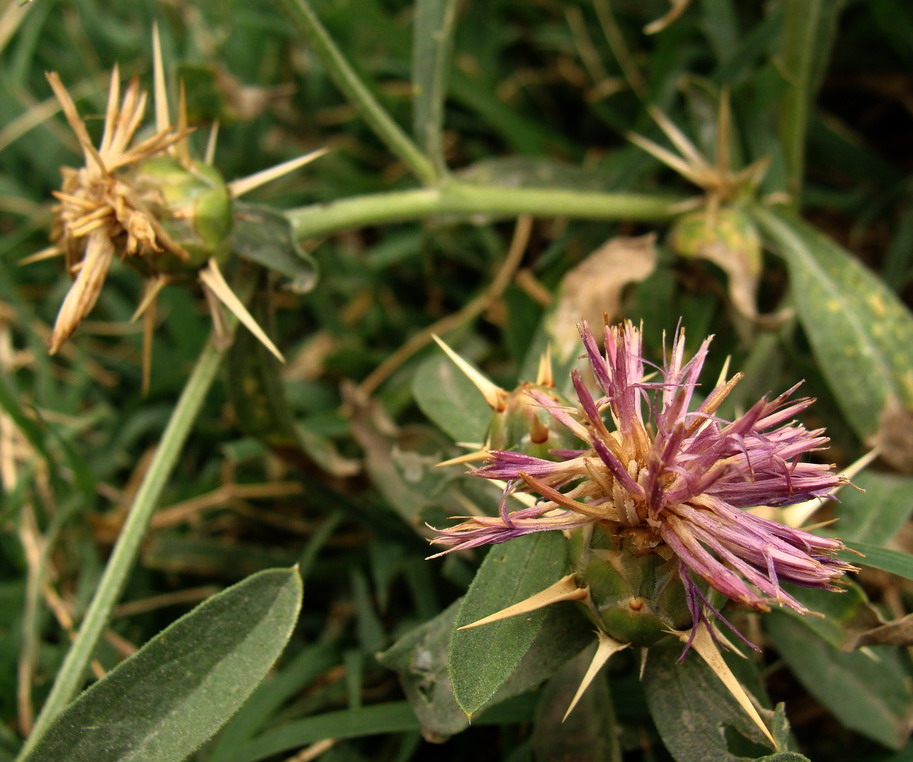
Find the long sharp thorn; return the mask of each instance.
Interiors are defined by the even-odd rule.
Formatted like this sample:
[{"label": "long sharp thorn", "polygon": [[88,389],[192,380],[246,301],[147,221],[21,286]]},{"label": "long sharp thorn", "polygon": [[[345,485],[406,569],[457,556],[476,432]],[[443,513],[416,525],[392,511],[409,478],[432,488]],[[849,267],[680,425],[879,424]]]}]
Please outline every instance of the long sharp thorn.
[{"label": "long sharp thorn", "polygon": [[551,348],[549,343],[540,357],[537,374],[537,384],[544,387],[554,387],[554,380],[551,355]]},{"label": "long sharp thorn", "polygon": [[321,148],[305,155],[279,164],[270,168],[265,169],[246,177],[237,179],[228,183],[229,192],[233,198],[237,198],[260,186],[289,173],[319,158],[328,152],[329,148]]},{"label": "long sharp thorn", "polygon": [[480,626],[534,611],[557,602],[584,600],[589,594],[588,588],[580,588],[573,573],[562,578],[547,588],[515,604],[476,621],[459,627],[460,630],[470,629]]},{"label": "long sharp thorn", "polygon": [[204,163],[211,166],[214,162],[219,129],[219,122],[217,120],[213,122],[209,135],[204,158]]},{"label": "long sharp thorn", "polygon": [[495,384],[453,350],[441,339],[437,335],[431,336],[439,346],[476,387],[480,392],[488,405],[495,411],[502,411],[507,397],[507,392]]},{"label": "long sharp thorn", "polygon": [[154,303],[158,295],[168,282],[168,278],[161,275],[157,277],[146,281],[146,285],[143,297],[139,305],[131,317],[129,322],[133,323],[146,313],[146,312]]},{"label": "long sharp thorn", "polygon": [[163,58],[159,32],[157,22],[153,26],[153,55],[154,77],[155,107],[156,131],[162,132],[168,129],[171,124],[169,112],[167,88],[165,80]]},{"label": "long sharp thorn", "polygon": [[604,633],[597,632],[598,646],[593,658],[571,702],[562,719],[563,723],[576,706],[582,696],[593,680],[611,656],[629,646],[627,644],[621,643],[613,639]]},{"label": "long sharp thorn", "polygon": [[[746,713],[772,744],[774,748],[778,750],[778,744],[762,719],[747,693],[726,663],[707,629],[698,625],[699,628],[692,642],[694,648],[720,680]],[[690,633],[686,632],[678,636],[686,643]]]},{"label": "long sharp thorn", "polygon": [[104,124],[104,132],[99,147],[99,153],[104,156],[110,148],[116,126],[120,93],[119,67],[116,63],[112,69],[106,113]]},{"label": "long sharp thorn", "polygon": [[244,305],[231,289],[214,259],[210,259],[207,267],[201,270],[199,276],[201,281],[211,294],[224,304],[238,319],[278,360],[284,364],[286,360]]},{"label": "long sharp thorn", "polygon": [[486,459],[488,453],[484,450],[476,450],[435,464],[436,467],[445,467],[465,463],[482,461]]}]

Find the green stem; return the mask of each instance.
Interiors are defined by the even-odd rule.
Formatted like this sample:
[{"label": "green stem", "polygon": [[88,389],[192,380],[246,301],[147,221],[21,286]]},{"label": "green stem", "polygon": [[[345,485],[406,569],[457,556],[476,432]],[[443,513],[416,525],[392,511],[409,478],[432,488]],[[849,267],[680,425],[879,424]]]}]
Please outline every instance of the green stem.
[{"label": "green stem", "polygon": [[438,180],[438,174],[433,164],[395,122],[368,89],[338,48],[311,8],[307,0],[276,0],[287,16],[306,40],[343,93],[375,132],[423,184],[432,185]]},{"label": "green stem", "polygon": [[477,186],[454,182],[440,187],[367,195],[290,210],[286,212],[297,237],[301,239],[372,225],[421,219],[439,216],[505,218],[527,214],[542,217],[565,217],[596,220],[652,221],[669,219],[681,213],[683,199],[658,197],[654,195],[586,192],[562,189]]},{"label": "green stem", "polygon": [[88,665],[131,571],[151,517],[202,405],[219,369],[226,350],[217,348],[210,342],[203,350],[174,410],[152,461],[135,498],[89,608],[63,664],[49,696],[20,757],[25,757],[80,688]]}]

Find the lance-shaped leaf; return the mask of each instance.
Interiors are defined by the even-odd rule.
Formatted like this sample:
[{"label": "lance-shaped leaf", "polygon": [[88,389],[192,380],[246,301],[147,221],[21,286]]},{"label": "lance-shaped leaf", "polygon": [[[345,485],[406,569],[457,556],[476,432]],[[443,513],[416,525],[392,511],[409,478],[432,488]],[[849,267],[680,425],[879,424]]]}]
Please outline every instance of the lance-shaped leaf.
[{"label": "lance-shaped leaf", "polygon": [[[458,627],[474,622],[543,590],[563,576],[567,566],[566,540],[558,533],[545,532],[518,538],[492,548],[480,568],[460,608],[456,623]],[[546,614],[543,608],[528,614],[467,630],[457,629],[453,635],[450,648],[450,677],[457,703],[470,716],[478,712],[511,676],[519,662],[535,640]]]},{"label": "lance-shaped leaf", "polygon": [[771,210],[755,207],[751,211],[762,230],[787,262],[797,311],[819,365],[848,421],[859,437],[873,436],[885,407],[899,404],[908,411],[913,407],[913,316],[888,287],[846,251],[803,222]]},{"label": "lance-shaped leaf", "polygon": [[413,46],[412,77],[415,94],[414,127],[415,136],[420,146],[437,166],[438,170],[444,170],[442,139],[443,108],[451,60],[451,53],[457,6],[456,0],[418,0],[415,7],[415,20]]},{"label": "lance-shaped leaf", "polygon": [[848,560],[852,559],[852,563],[879,569],[908,579],[913,580],[913,555],[861,542],[847,541],[846,545],[850,550],[862,555],[862,557],[845,552],[842,557]]},{"label": "lance-shaped leaf", "polygon": [[846,653],[839,652],[794,618],[779,612],[772,612],[765,620],[765,627],[779,653],[802,684],[846,726],[891,748],[899,748],[906,742],[913,727],[913,695],[896,652],[887,648],[872,649],[869,653],[858,652]]},{"label": "lance-shaped leaf", "polygon": [[96,762],[107,759],[122,762],[178,762],[191,754],[235,713],[266,675],[286,645],[296,621],[301,604],[302,584],[297,569],[275,569],[261,572],[209,599],[166,629],[83,694],[64,711],[27,757],[28,762]]}]

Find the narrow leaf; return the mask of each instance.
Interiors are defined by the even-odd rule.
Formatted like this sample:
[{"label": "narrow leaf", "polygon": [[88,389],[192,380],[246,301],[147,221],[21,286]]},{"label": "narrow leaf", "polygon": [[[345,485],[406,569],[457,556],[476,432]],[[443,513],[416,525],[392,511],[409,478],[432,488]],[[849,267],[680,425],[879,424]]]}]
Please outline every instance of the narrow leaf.
[{"label": "narrow leaf", "polygon": [[[542,590],[560,578],[566,572],[567,558],[566,541],[559,532],[545,532],[515,539],[492,548],[480,568],[461,606],[456,623],[457,627],[473,622]],[[529,614],[469,630],[455,630],[450,649],[450,677],[458,704],[470,716],[479,711],[513,673],[516,667],[535,639],[547,612],[540,609]]]},{"label": "narrow leaf", "polygon": [[913,580],[913,556],[907,553],[890,550],[871,544],[851,541],[845,543],[848,548],[863,554],[862,558],[852,554],[843,554],[843,558],[855,564],[871,567]]},{"label": "narrow leaf", "polygon": [[765,618],[765,626],[777,650],[809,693],[825,706],[846,726],[891,748],[900,748],[907,739],[913,724],[913,695],[896,652],[886,648],[871,649],[869,653],[856,652],[846,653],[839,652],[793,618],[782,613],[774,612]]},{"label": "narrow leaf", "polygon": [[908,408],[913,407],[913,315],[883,283],[845,250],[803,222],[771,210],[755,207],[752,211],[762,230],[772,241],[789,266],[792,291],[799,317],[820,367],[849,423],[861,438],[874,434],[883,410],[894,400]]},{"label": "narrow leaf", "polygon": [[413,45],[412,74],[413,87],[415,92],[414,133],[419,145],[433,161],[439,171],[444,169],[442,138],[443,106],[446,93],[457,7],[457,0],[418,0],[415,7],[415,21]]},{"label": "narrow leaf", "polygon": [[301,604],[302,584],[296,569],[274,569],[258,573],[204,602],[165,630],[82,695],[63,712],[27,757],[28,762],[96,762],[103,759],[144,762],[178,762],[193,752],[233,715],[255,689],[283,650],[295,624]]},{"label": "narrow leaf", "polygon": [[786,0],[785,27],[779,61],[780,70],[789,86],[782,103],[780,117],[780,137],[786,153],[789,176],[789,192],[798,199],[801,189],[810,110],[825,70],[836,33],[837,22],[843,3],[838,0]]},{"label": "narrow leaf", "polygon": [[404,701],[386,703],[357,709],[336,711],[288,722],[241,746],[231,758],[231,762],[253,762],[273,756],[281,752],[297,748],[326,739],[338,739],[354,738],[371,735],[385,735],[419,730],[420,726],[409,704]]},{"label": "narrow leaf", "polygon": [[842,539],[878,545],[888,542],[902,527],[913,510],[913,477],[869,471],[854,478],[854,483],[861,491],[854,489],[844,489],[836,509],[839,520],[833,527],[834,533]]}]

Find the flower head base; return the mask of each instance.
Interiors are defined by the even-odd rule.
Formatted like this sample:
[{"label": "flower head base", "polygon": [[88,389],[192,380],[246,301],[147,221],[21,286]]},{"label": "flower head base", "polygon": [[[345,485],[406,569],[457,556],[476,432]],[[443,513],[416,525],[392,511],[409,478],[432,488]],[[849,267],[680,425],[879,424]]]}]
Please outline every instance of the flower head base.
[{"label": "flower head base", "polygon": [[[801,455],[822,447],[827,441],[820,430],[811,431],[791,419],[812,403],[810,398],[789,400],[796,386],[771,400],[764,398],[731,422],[715,414],[741,376],[723,380],[692,410],[691,405],[710,340],[705,340],[690,361],[684,358],[684,332],[679,332],[659,374],[653,379],[646,378],[640,331],[629,323],[619,327],[606,326],[604,353],[586,323],[580,332],[598,390],[594,396],[576,369],[571,375],[579,405],[571,409],[534,390],[531,397],[580,440],[580,449],[561,451],[556,462],[511,451],[490,450],[487,465],[473,472],[480,477],[508,481],[498,517],[473,517],[447,530],[437,530],[433,542],[451,550],[501,542],[536,531],[569,530],[591,525],[635,556],[656,555],[663,563],[674,562],[694,627],[707,621],[707,611],[723,619],[703,592],[698,579],[733,600],[765,612],[774,602],[806,614],[804,605],[781,587],[781,582],[833,590],[838,579],[853,567],[833,557],[844,546],[838,540],[820,537],[756,516],[744,509],[756,506],[781,506],[828,495],[844,481],[827,465],[801,461]],[[534,505],[509,513],[508,495],[519,488],[533,491],[541,497]]]}]

